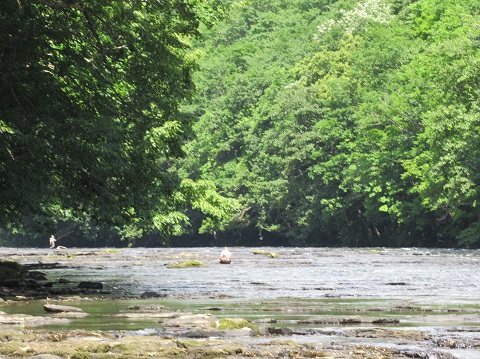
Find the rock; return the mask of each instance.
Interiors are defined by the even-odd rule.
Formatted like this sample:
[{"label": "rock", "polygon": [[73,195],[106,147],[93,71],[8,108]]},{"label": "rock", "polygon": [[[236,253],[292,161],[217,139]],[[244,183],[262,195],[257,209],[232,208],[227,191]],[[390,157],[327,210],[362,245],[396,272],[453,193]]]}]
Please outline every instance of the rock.
[{"label": "rock", "polygon": [[37,281],[45,281],[48,279],[46,274],[38,271],[29,271],[26,276],[31,279]]},{"label": "rock", "polygon": [[30,359],[62,359],[62,357],[56,355],[50,354],[41,354],[37,355],[30,357]]},{"label": "rock", "polygon": [[177,318],[182,315],[181,314],[174,312],[169,312],[155,313],[152,312],[148,313],[122,313],[110,315],[111,317],[122,318],[127,318],[134,319],[143,318],[154,319],[152,318],[161,319],[166,319]]},{"label": "rock", "polygon": [[21,325],[25,323],[25,316],[14,315],[10,315],[3,312],[0,312],[0,323],[2,326],[7,325]]},{"label": "rock", "polygon": [[269,252],[259,249],[261,250],[254,250],[252,253],[255,255],[264,255],[268,258],[279,258],[279,254],[274,252]]},{"label": "rock", "polygon": [[83,310],[79,308],[71,306],[44,304],[44,309],[46,312],[55,313],[71,312],[78,313],[83,313]]},{"label": "rock", "polygon": [[83,281],[78,284],[78,288],[89,289],[103,289],[103,284],[99,282],[95,282]]},{"label": "rock", "polygon": [[155,292],[151,291],[147,291],[147,292],[142,293],[140,297],[145,299],[146,298],[161,298],[166,297],[166,294],[162,294]]},{"label": "rock", "polygon": [[30,326],[53,325],[59,325],[66,324],[70,322],[68,319],[62,318],[50,318],[39,316],[34,316],[22,314],[7,314],[0,311],[0,327],[9,326]]},{"label": "rock", "polygon": [[193,328],[206,329],[213,329],[213,325],[217,320],[217,318],[209,314],[188,314],[186,315],[180,315],[179,317],[167,320],[164,323],[164,327],[170,329],[185,330]]},{"label": "rock", "polygon": [[288,328],[276,327],[268,327],[266,328],[265,329],[266,333],[270,335],[278,335],[289,336],[293,334],[294,333],[292,329]]},{"label": "rock", "polygon": [[137,305],[132,305],[126,308],[129,310],[141,312],[158,312],[163,311],[163,312],[171,310],[170,309],[170,308],[160,305],[139,305],[135,304]]},{"label": "rock", "polygon": [[186,260],[188,261],[180,262],[181,263],[177,262],[171,263],[166,267],[171,268],[182,268],[199,267],[203,267],[204,265],[203,263],[197,260]]},{"label": "rock", "polygon": [[254,336],[257,334],[250,328],[243,328],[241,329],[228,330],[204,329],[194,329],[182,332],[181,336],[188,338],[210,338],[214,337],[219,338],[228,338],[241,337]]},{"label": "rock", "polygon": [[374,319],[370,322],[373,324],[393,324],[401,322],[397,319],[393,318],[377,318],[379,319]]},{"label": "rock", "polygon": [[351,317],[315,317],[298,321],[299,324],[359,324],[363,323],[380,324],[391,324],[400,322],[395,318],[368,318],[356,316]]}]

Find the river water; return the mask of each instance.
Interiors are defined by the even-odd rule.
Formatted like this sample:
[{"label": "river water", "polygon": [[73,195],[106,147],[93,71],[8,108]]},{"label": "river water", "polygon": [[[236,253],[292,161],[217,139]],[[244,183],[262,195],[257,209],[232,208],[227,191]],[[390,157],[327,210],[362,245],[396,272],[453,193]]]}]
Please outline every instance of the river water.
[{"label": "river water", "polygon": [[[374,248],[368,249],[329,248],[261,248],[265,253],[277,253],[279,258],[270,258],[266,255],[254,254],[254,248],[232,248],[233,262],[229,265],[217,264],[220,248],[136,248],[120,249],[118,253],[98,252],[102,256],[82,255],[80,266],[75,265],[77,261],[55,256],[55,261],[68,267],[50,271],[50,275],[79,280],[101,281],[110,289],[132,294],[150,291],[173,296],[193,297],[225,294],[244,299],[301,298],[310,299],[323,297],[412,299],[419,303],[432,303],[449,304],[480,301],[480,250],[419,249],[415,248],[391,249]],[[172,269],[167,266],[174,262],[181,262],[188,259],[195,259],[203,263],[203,268]],[[15,255],[31,258],[32,249],[15,250]],[[72,254],[92,251],[88,249],[68,249]]]},{"label": "river water", "polygon": [[[203,308],[207,305],[230,307],[223,315],[230,315],[242,306],[237,303],[249,303],[250,312],[244,310],[238,314],[252,319],[259,318],[268,306],[284,306],[273,314],[279,318],[299,320],[302,316],[323,315],[329,310],[328,315],[348,315],[358,312],[382,312],[388,316],[396,315],[397,308],[414,308],[401,314],[399,327],[416,327],[427,333],[434,333],[439,338],[450,338],[454,335],[459,342],[480,342],[480,250],[470,250],[407,248],[396,249],[382,248],[296,248],[272,247],[254,248],[238,247],[230,248],[234,258],[230,265],[218,264],[218,257],[222,248],[140,248],[104,249],[72,248],[61,250],[26,248],[0,248],[0,259],[11,259],[27,264],[42,262],[57,265],[44,271],[53,279],[62,278],[72,282],[93,281],[102,282],[106,291],[128,298],[138,298],[147,292],[158,294],[158,300],[174,301],[190,308]],[[171,263],[180,263],[187,260],[196,260],[202,263],[202,267],[186,268],[170,268]],[[480,358],[480,351],[466,347],[457,358]],[[331,341],[333,336],[320,334],[307,340]],[[271,258],[270,253],[277,254],[277,258]],[[261,249],[265,254],[254,254]],[[22,309],[10,308],[17,312]],[[458,311],[460,315],[450,315]],[[99,312],[109,310],[100,308]],[[456,352],[447,348],[442,350]]]}]

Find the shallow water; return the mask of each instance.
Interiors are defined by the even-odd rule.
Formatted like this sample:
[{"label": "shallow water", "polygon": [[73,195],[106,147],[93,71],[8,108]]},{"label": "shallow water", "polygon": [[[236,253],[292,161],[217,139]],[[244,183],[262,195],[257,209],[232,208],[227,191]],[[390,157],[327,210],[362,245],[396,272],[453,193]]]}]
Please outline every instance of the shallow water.
[{"label": "shallow water", "polygon": [[[252,248],[232,248],[234,259],[231,265],[221,265],[216,262],[220,248],[186,248],[164,249],[131,248],[121,250],[108,256],[82,256],[82,267],[63,268],[47,271],[53,277],[57,276],[76,281],[89,280],[104,282],[107,288],[131,294],[153,291],[173,296],[193,297],[226,294],[245,299],[300,298],[326,298],[330,297],[351,298],[411,299],[418,303],[456,304],[478,302],[480,298],[480,277],[478,271],[480,264],[480,251],[474,250],[391,249],[301,248],[261,248],[265,251],[279,253],[279,258],[270,258],[266,256],[253,254]],[[175,261],[180,262],[187,259],[198,259],[206,266],[199,268],[171,269],[166,266]],[[73,260],[55,257],[55,262],[68,266]],[[32,254],[32,249],[16,250],[16,255]],[[72,253],[90,250],[80,249],[68,249]]]},{"label": "shallow water", "polygon": [[[0,259],[10,259],[25,263],[56,263],[60,268],[42,270],[53,280],[60,278],[74,282],[87,281],[101,281],[106,291],[126,297],[130,300],[73,303],[90,314],[87,318],[75,320],[67,327],[106,330],[133,330],[162,327],[158,320],[132,320],[104,317],[124,311],[130,305],[138,302],[142,293],[153,292],[166,297],[150,299],[148,303],[164,305],[176,310],[180,309],[196,313],[214,307],[222,308],[212,314],[220,317],[239,316],[249,319],[276,318],[278,326],[298,327],[297,321],[314,316],[375,316],[400,319],[400,323],[386,326],[401,329],[415,328],[440,338],[444,337],[467,341],[480,340],[480,277],[478,273],[480,262],[480,250],[466,250],[406,248],[400,249],[370,248],[362,249],[336,248],[260,248],[267,253],[278,253],[278,259],[254,253],[255,248],[232,247],[233,262],[227,266],[216,262],[222,248],[156,248],[98,249],[73,248],[62,250],[0,248]],[[300,341],[330,342],[334,341],[365,342],[365,338],[345,338],[342,333],[343,329],[373,327],[369,324],[349,325],[315,324],[302,327],[323,330],[329,333],[285,338]],[[14,304],[0,309],[7,312],[42,315],[43,304],[36,302]],[[168,268],[169,264],[190,259],[201,260],[203,267],[178,269]],[[462,349],[459,358],[474,358],[479,352],[474,349]],[[372,341],[375,345],[399,345],[380,338]],[[458,352],[458,349],[441,349],[446,352]],[[247,338],[247,341],[264,340]]]}]

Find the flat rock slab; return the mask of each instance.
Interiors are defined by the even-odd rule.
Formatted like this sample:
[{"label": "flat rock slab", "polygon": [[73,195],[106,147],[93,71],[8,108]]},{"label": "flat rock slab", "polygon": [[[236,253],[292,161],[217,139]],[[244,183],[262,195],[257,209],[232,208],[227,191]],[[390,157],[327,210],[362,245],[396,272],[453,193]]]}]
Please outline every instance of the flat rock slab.
[{"label": "flat rock slab", "polygon": [[61,305],[45,304],[43,309],[47,312],[54,313],[84,313],[82,309],[76,307],[70,306]]},{"label": "flat rock slab", "polygon": [[176,318],[171,319],[164,321],[164,327],[171,329],[175,328],[180,330],[184,330],[193,328],[204,329],[212,329],[212,324],[216,322],[217,318],[209,314],[188,314],[186,315],[182,315]]},{"label": "flat rock slab", "polygon": [[22,314],[7,314],[0,311],[0,328],[11,326],[32,326],[51,325],[55,325],[66,324],[70,322],[68,319],[60,318],[50,318],[38,316],[34,316]]},{"label": "flat rock slab", "polygon": [[111,317],[124,318],[131,318],[135,319],[140,318],[163,319],[168,319],[177,318],[183,315],[175,312],[166,312],[164,313],[121,313],[109,316]]}]

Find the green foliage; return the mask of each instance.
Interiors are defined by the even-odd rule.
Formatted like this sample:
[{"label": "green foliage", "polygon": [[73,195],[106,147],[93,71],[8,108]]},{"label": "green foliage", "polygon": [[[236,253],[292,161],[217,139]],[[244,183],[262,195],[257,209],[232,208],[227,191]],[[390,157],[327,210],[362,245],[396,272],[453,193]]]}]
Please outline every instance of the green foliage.
[{"label": "green foliage", "polygon": [[[219,28],[208,32],[202,50],[208,56],[201,61],[200,73],[196,78],[199,90],[189,110],[199,118],[194,127],[197,137],[184,148],[190,157],[182,163],[182,171],[195,177],[212,179],[222,192],[239,199],[245,209],[240,221],[232,221],[227,231],[241,230],[244,223],[257,228],[259,238],[286,238],[295,245],[480,245],[478,233],[478,120],[479,4],[467,1],[402,1],[368,0],[324,3],[304,13],[302,1],[274,2],[267,7],[258,1],[233,13]],[[304,23],[302,33],[296,31],[294,24]]]},{"label": "green foliage", "polygon": [[428,246],[480,246],[479,165],[480,3],[464,0],[364,0],[332,1],[326,0],[224,1],[118,2],[99,0],[81,6],[76,2],[5,1],[0,7],[0,68],[5,84],[0,90],[0,223],[5,228],[26,219],[41,224],[51,218],[77,224],[90,234],[101,228],[131,239],[160,232],[166,238],[193,231],[237,243],[309,245]]},{"label": "green foliage", "polygon": [[[56,1],[6,0],[0,6],[0,72],[3,76],[0,97],[0,226],[10,231],[20,227],[28,218],[44,226],[66,219],[93,226],[105,225],[117,227],[120,234],[127,237],[139,236],[146,231],[165,230],[165,234],[178,233],[178,226],[186,221],[185,214],[175,212],[176,200],[174,196],[182,182],[176,174],[168,171],[174,159],[182,155],[181,145],[190,132],[190,118],[179,111],[180,102],[191,97],[194,87],[191,74],[196,68],[196,55],[190,53],[190,42],[198,36],[201,23],[211,26],[220,17],[225,6],[215,1],[190,1],[169,0],[160,2],[95,0],[84,3],[76,1]],[[221,201],[209,192],[193,204],[208,212],[209,218],[221,218],[220,210],[206,208],[207,197]]]}]

